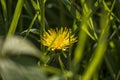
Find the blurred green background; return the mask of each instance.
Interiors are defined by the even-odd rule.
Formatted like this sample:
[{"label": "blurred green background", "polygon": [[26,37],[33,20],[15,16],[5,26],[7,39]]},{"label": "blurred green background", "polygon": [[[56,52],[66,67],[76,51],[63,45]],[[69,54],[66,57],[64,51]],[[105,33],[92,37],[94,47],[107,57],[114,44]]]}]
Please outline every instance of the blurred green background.
[{"label": "blurred green background", "polygon": [[[0,0],[0,76],[0,80],[120,80],[120,23],[120,0]],[[55,29],[56,28],[60,28],[65,27],[72,29],[73,34],[78,37],[78,41],[74,44],[70,46],[70,48],[65,51],[59,50],[61,51],[48,51],[46,46],[44,46],[39,42],[40,38],[44,31],[46,31],[51,28]]]}]

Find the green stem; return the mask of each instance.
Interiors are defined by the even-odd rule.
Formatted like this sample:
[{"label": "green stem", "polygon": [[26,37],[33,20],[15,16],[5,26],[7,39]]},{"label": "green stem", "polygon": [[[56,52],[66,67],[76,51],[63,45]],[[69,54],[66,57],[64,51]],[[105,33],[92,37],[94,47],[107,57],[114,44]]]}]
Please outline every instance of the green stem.
[{"label": "green stem", "polygon": [[44,0],[39,0],[40,4],[40,8],[41,20],[41,25],[43,29],[44,32],[45,30],[45,7]]},{"label": "green stem", "polygon": [[98,70],[99,67],[103,59],[105,51],[106,51],[107,46],[107,42],[109,30],[110,26],[109,27],[111,13],[113,9],[113,7],[115,3],[116,0],[114,0],[113,5],[112,3],[111,11],[105,16],[107,17],[105,21],[107,22],[103,23],[106,25],[102,26],[103,30],[100,36],[100,38],[98,42],[98,45],[94,53],[95,54],[88,67],[82,77],[82,80],[90,80],[93,75],[94,74],[96,70]]},{"label": "green stem", "polygon": [[[13,18],[11,23],[10,26],[6,39],[6,41],[9,37],[13,36],[16,30],[17,26],[20,16],[22,9],[23,3],[24,5],[24,0],[18,0],[15,11],[14,12]],[[4,45],[1,51],[1,55],[4,56],[5,56],[6,51],[4,49]]]},{"label": "green stem", "polygon": [[[40,27],[41,25],[40,30],[40,35],[44,35],[43,34],[45,31],[45,2],[44,1],[46,0],[37,0],[39,3],[38,4],[40,8],[40,14],[38,15],[38,19],[40,22]],[[45,47],[42,45],[40,45],[40,49],[44,51],[45,51]],[[41,36],[40,37],[41,39]]]},{"label": "green stem", "polygon": [[115,78],[115,74],[113,70],[111,65],[108,60],[107,55],[105,55],[104,58],[105,62],[110,73],[113,78],[114,80]]},{"label": "green stem", "polygon": [[[61,59],[60,55],[58,55],[58,59],[61,69],[62,73],[65,74],[65,67]],[[67,78],[68,77],[64,76],[64,80],[67,80]]]},{"label": "green stem", "polygon": [[24,5],[24,0],[18,0],[16,8],[14,12],[13,18],[11,23],[10,28],[8,32],[7,37],[14,35],[16,29],[19,19],[22,9],[23,3]]},{"label": "green stem", "polygon": [[30,25],[25,36],[25,39],[29,34],[30,30],[32,27],[36,19],[38,14],[36,13],[31,23],[30,24]]},{"label": "green stem", "polygon": [[[83,54],[83,50],[84,52],[85,44],[87,39],[87,35],[82,29],[79,34],[79,37],[77,46],[74,53],[74,57],[73,64],[73,68],[75,72],[77,71],[79,67],[79,62],[81,61]],[[88,26],[84,23],[84,24],[80,26],[82,27],[86,27]]]},{"label": "green stem", "polygon": [[106,39],[101,41],[100,41],[97,48],[96,49],[95,54],[94,52],[95,55],[89,65],[87,69],[83,75],[82,80],[90,80],[94,72],[96,71],[100,64],[104,55],[105,49],[106,51],[106,45],[107,47],[106,43]]},{"label": "green stem", "polygon": [[7,18],[7,9],[6,4],[6,0],[0,0],[1,1],[1,5],[3,10],[4,21],[6,22]]},{"label": "green stem", "polygon": [[58,55],[58,60],[62,71],[64,74],[64,65],[61,59],[60,55]]}]

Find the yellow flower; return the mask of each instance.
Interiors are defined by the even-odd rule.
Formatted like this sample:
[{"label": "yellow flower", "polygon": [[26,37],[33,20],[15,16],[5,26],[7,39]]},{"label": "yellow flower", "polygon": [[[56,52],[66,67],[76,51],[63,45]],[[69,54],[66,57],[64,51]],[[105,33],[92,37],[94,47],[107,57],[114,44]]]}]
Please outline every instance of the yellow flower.
[{"label": "yellow flower", "polygon": [[64,51],[68,48],[70,47],[68,46],[76,42],[77,40],[77,36],[76,38],[74,34],[71,34],[71,29],[69,29],[65,27],[66,28],[60,28],[59,31],[57,27],[54,31],[54,29],[50,29],[47,31],[43,33],[43,37],[42,35],[40,41],[43,45],[50,47],[53,51],[56,50],[63,50]]}]

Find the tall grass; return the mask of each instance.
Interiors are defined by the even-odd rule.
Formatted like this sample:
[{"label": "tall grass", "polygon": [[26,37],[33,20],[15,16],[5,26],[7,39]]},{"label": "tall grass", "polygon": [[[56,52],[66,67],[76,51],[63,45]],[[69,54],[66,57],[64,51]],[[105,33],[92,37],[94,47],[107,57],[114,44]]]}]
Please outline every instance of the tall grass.
[{"label": "tall grass", "polygon": [[[0,60],[0,75],[1,73],[0,79],[3,80],[60,80],[120,80],[120,63],[119,65],[120,57],[119,51],[120,45],[120,38],[119,40],[120,34],[120,26],[119,28],[120,20],[120,9],[119,0],[108,0],[110,1],[102,0],[46,0],[19,0],[15,1],[11,0],[9,1],[5,0],[1,0],[0,3]],[[69,47],[66,51],[60,50],[54,50],[56,51],[51,50],[51,46],[47,47],[43,45],[40,41],[42,35],[51,28],[56,29],[56,28],[60,29],[62,27],[66,27],[72,29],[72,33],[77,37],[77,42]],[[53,42],[56,40],[55,38]]]}]

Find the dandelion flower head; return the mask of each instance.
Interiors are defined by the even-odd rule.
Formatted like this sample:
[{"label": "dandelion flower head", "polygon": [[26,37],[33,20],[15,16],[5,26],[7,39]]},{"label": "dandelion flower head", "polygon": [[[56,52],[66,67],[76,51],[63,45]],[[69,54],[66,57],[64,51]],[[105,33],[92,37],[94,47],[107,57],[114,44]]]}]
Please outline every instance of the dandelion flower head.
[{"label": "dandelion flower head", "polygon": [[53,51],[56,50],[62,50],[65,51],[68,47],[69,49],[69,46],[77,41],[77,36],[76,38],[74,34],[70,34],[72,33],[71,29],[66,28],[68,27],[63,28],[63,27],[59,29],[58,28],[54,29],[50,29],[47,31],[45,31],[41,37],[40,42],[45,46],[50,47]]}]

